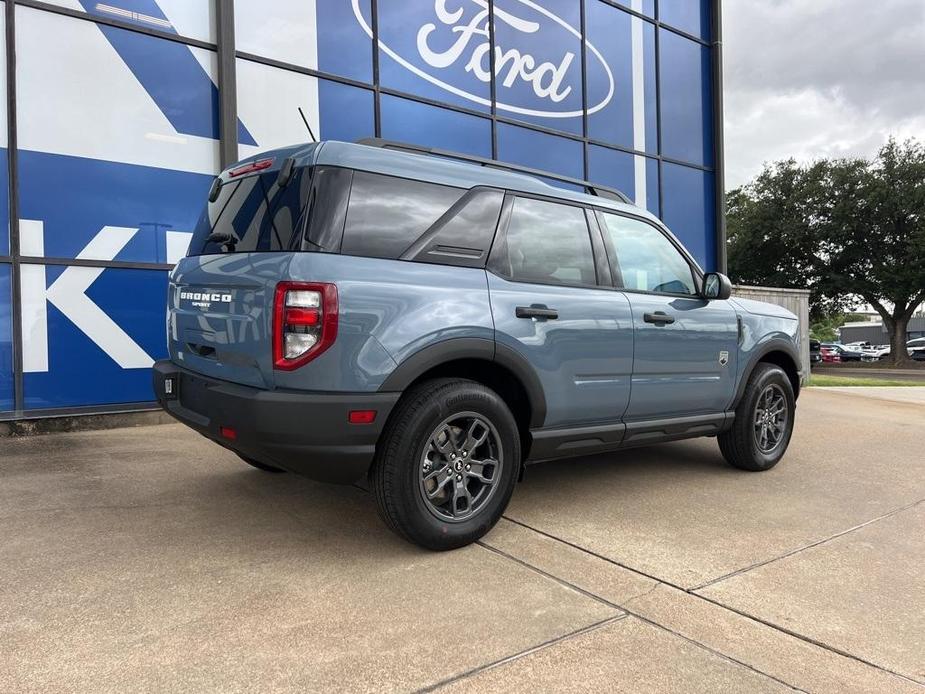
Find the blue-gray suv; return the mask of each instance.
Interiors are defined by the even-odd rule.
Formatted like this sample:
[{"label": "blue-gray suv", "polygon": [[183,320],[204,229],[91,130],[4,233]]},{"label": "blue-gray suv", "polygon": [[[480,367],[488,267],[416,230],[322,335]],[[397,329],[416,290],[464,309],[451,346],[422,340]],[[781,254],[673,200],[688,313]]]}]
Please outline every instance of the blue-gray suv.
[{"label": "blue-gray suv", "polygon": [[240,163],[216,178],[188,253],[171,274],[167,326],[170,358],[155,364],[154,389],[165,411],[263,471],[299,473],[323,481],[352,483],[368,478],[384,521],[402,537],[431,549],[449,549],[472,543],[499,520],[527,463],[693,437],[715,436],[728,463],[745,470],[768,470],[782,458],[790,440],[801,381],[797,318],[778,306],[734,298],[726,276],[704,272],[662,223],[615,191],[576,181],[570,190],[488,161],[474,163],[378,141],[358,145],[330,141],[269,152]]}]

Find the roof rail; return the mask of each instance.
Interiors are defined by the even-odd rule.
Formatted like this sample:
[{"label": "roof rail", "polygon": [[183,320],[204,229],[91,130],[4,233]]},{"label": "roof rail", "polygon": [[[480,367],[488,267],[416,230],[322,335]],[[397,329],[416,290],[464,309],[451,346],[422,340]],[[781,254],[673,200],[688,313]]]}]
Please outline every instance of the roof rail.
[{"label": "roof rail", "polygon": [[427,147],[379,138],[365,138],[355,142],[357,144],[412,153],[432,155],[458,160],[487,167],[548,179],[582,188],[587,194],[632,205],[633,201],[621,191],[582,180],[543,170],[502,162],[496,160],[453,151]]}]

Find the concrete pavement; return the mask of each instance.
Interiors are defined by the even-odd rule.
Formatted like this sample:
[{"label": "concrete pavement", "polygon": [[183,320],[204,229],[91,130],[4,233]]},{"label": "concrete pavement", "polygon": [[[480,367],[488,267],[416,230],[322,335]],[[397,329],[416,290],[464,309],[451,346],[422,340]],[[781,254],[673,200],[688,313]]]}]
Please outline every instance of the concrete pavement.
[{"label": "concrete pavement", "polygon": [[925,404],[925,387],[864,387],[844,386],[824,387],[825,392],[838,393],[859,397],[896,402],[905,402],[917,404]]},{"label": "concrete pavement", "polygon": [[177,425],[0,440],[0,691],[408,691],[437,688],[453,691],[713,691],[925,692],[925,457],[925,406],[808,388],[801,398],[794,440],[785,460],[769,473],[749,474],[727,467],[710,439],[530,467],[504,520],[479,545],[435,555],[407,545],[384,530],[367,492],[254,471],[229,453]]}]

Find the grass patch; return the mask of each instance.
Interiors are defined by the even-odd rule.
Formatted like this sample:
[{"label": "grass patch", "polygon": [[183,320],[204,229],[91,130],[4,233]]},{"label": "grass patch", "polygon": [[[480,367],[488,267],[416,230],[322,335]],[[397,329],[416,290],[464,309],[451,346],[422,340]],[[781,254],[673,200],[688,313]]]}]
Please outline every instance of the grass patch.
[{"label": "grass patch", "polygon": [[875,378],[857,378],[845,376],[819,375],[814,374],[807,385],[811,387],[843,386],[860,387],[921,387],[925,386],[925,382],[921,382],[904,380],[894,380]]}]

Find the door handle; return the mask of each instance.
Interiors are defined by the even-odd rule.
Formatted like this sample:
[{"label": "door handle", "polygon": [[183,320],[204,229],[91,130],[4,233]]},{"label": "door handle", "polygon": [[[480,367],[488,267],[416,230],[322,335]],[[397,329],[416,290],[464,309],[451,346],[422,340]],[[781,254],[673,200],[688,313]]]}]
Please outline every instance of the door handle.
[{"label": "door handle", "polygon": [[533,318],[558,319],[558,310],[548,308],[544,305],[533,305],[531,306],[518,306],[515,310],[515,314],[517,318]]},{"label": "door handle", "polygon": [[661,311],[657,311],[653,313],[644,313],[644,320],[646,323],[650,323],[658,325],[665,325],[675,323],[675,318]]}]

